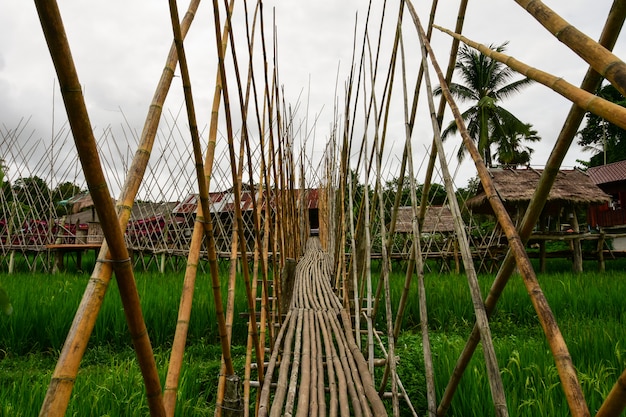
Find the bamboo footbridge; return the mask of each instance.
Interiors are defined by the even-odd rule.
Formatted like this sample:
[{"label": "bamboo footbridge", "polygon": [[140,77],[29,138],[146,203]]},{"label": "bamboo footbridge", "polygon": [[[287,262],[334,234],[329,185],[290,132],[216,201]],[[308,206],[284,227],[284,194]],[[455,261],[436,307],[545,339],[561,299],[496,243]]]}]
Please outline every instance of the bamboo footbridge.
[{"label": "bamboo footbridge", "polygon": [[[200,0],[192,0],[182,20],[175,0],[169,0],[173,40],[119,197],[113,201],[105,173],[58,6],[54,0],[34,0],[58,79],[77,153],[105,238],[51,379],[39,415],[57,417],[65,415],[78,372],[105,295],[115,273],[151,416],[174,417],[196,279],[205,264],[216,312],[222,360],[215,415],[367,416],[400,415],[399,400],[408,399],[397,373],[395,342],[401,333],[404,310],[411,301],[419,305],[421,342],[424,364],[426,403],[424,413],[431,417],[446,415],[461,381],[480,344],[495,416],[508,417],[507,399],[488,321],[514,271],[518,271],[546,338],[571,416],[591,416],[575,365],[525,249],[562,164],[587,110],[626,129],[626,109],[593,95],[604,77],[626,96],[626,64],[611,52],[626,17],[626,1],[614,1],[598,42],[592,40],[538,0],[516,0],[520,13],[529,14],[590,66],[580,87],[461,36],[468,0],[459,0],[454,31],[435,25],[436,0],[425,28],[410,0],[397,2],[397,15],[381,12],[381,21],[364,25],[360,55],[355,51],[345,91],[345,109],[338,105],[322,160],[311,160],[308,128],[297,130],[298,122],[283,97],[276,56],[273,61],[266,37],[262,0],[252,9],[234,10],[235,1],[212,2],[217,70],[207,142],[200,140],[185,46]],[[177,324],[163,386],[143,314],[124,231],[147,172],[165,102],[177,67],[180,71],[189,129],[188,146],[197,194]],[[496,189],[484,161],[449,90],[460,42],[557,92],[572,104],[524,217],[515,224]],[[431,184],[442,181],[475,317],[474,326],[444,387],[436,388],[424,281],[429,250],[421,246]],[[452,161],[442,142],[441,129],[446,108],[451,110],[462,143],[472,159],[476,173],[508,245],[487,295],[479,287],[464,217],[455,188]],[[411,241],[400,302],[393,311],[390,290],[391,249],[402,194],[410,195]],[[242,403],[238,397],[231,345],[235,289],[244,286],[249,327]],[[215,240],[216,214],[209,189],[231,190],[232,200],[220,202],[231,211],[230,271],[220,274]],[[617,416],[626,408],[626,369],[605,397],[596,417]],[[374,33],[382,33],[383,19],[393,19],[387,71],[380,70],[384,48],[373,48]],[[416,169],[418,97],[426,104],[424,125],[430,127],[420,149],[426,172]],[[450,35],[449,61],[442,71],[431,43],[434,30]],[[298,259],[293,290],[281,291],[287,259]],[[384,193],[386,160],[398,161],[393,193]],[[314,187],[319,194],[315,227],[306,195]],[[372,247],[380,254],[380,278],[372,281]],[[235,39],[234,27],[246,27],[244,49]],[[385,330],[378,332],[373,326],[378,311],[383,314]],[[254,368],[259,378],[255,401],[251,398]],[[396,132],[391,133],[390,115],[399,115]],[[405,43],[412,53],[420,52],[417,60],[405,57]],[[298,151],[295,131],[305,131]],[[423,174],[420,197],[416,179]],[[310,237],[311,229],[319,229],[319,237]],[[227,285],[228,295],[223,297],[221,284]]]},{"label": "bamboo footbridge", "polygon": [[[307,416],[350,416],[386,416],[387,412],[375,387],[368,365],[355,340],[350,312],[345,309],[333,289],[332,258],[324,251],[318,238],[312,238],[307,241],[304,255],[298,263],[295,272],[295,281],[289,310],[278,334],[267,368],[260,396],[259,417],[284,415]],[[279,368],[273,400],[270,405],[270,393],[273,389],[275,368]]]}]

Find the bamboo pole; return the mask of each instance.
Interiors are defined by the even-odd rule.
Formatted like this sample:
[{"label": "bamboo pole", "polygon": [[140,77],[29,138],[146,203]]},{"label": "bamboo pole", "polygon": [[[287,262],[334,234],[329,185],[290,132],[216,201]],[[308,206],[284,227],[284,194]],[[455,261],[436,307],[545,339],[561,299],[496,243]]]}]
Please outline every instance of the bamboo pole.
[{"label": "bamboo pole", "polygon": [[595,417],[608,417],[621,415],[626,407],[626,370],[624,370],[618,379],[600,408]]},{"label": "bamboo pole", "polygon": [[396,377],[395,335],[394,330],[391,303],[389,267],[389,259],[387,251],[387,236],[384,219],[385,219],[384,206],[382,191],[382,186],[380,181],[381,173],[382,148],[378,146],[376,139],[379,135],[375,135],[375,142],[374,146],[377,148],[376,163],[376,187],[378,192],[380,224],[380,231],[382,242],[381,246],[382,254],[382,268],[380,280],[384,286],[385,308],[385,314],[387,327],[388,345],[389,353],[388,362],[392,378],[391,382],[392,388],[392,408],[394,416],[399,416],[399,411],[398,390]]},{"label": "bamboo pole", "polygon": [[[573,104],[548,160],[534,195],[526,211],[520,227],[520,238],[526,243],[543,209],[547,197],[559,171],[560,166],[576,134],[585,114],[585,110]],[[475,326],[457,363],[441,401],[438,412],[439,416],[445,414],[450,405],[454,393],[480,339],[477,327]],[[626,15],[626,3],[620,0],[616,0],[613,5],[600,38],[600,43],[610,49],[614,46]],[[486,311],[491,314],[515,267],[515,259],[509,250],[494,281],[485,302]],[[595,91],[600,84],[602,78],[596,71],[589,69],[580,87],[587,91]]]},{"label": "bamboo pole", "polygon": [[[422,254],[420,237],[421,237],[418,213],[416,187],[412,153],[411,134],[411,124],[406,124],[406,152],[408,161],[411,199],[414,220],[412,221],[413,236],[413,246],[410,256],[413,260],[407,269],[405,284],[401,298],[395,325],[395,333],[399,335],[404,310],[407,303],[412,275],[413,265],[416,265],[418,278],[418,293],[420,317],[420,325],[422,336],[422,340],[425,371],[425,376],[427,388],[427,398],[428,412],[431,417],[436,414],[436,396],[433,361],[428,326],[427,304],[424,279],[424,265]],[[404,50],[403,43],[401,43],[401,51],[403,58],[403,91],[406,91],[406,74],[404,64]],[[408,119],[408,110],[406,94],[404,96],[404,103],[405,119]]]},{"label": "bamboo pole", "polygon": [[[235,223],[231,236],[231,249],[227,299],[226,322],[227,334],[229,345],[232,340],[232,327],[234,316],[235,293],[237,272],[238,252],[238,231]],[[226,366],[223,360],[222,360],[220,373],[218,382],[218,386],[216,402],[215,415],[217,417],[221,416],[222,412],[222,406],[224,402],[224,398],[226,391],[226,384],[228,375],[226,375]]]},{"label": "bamboo pole", "polygon": [[[102,170],[95,140],[76,71],[58,7],[56,2],[36,0],[35,3],[42,27],[57,74],[70,125],[74,138],[76,147],[90,192],[98,213],[105,237],[111,248],[110,257],[105,259],[99,258],[98,262],[110,264],[115,272],[127,322],[146,387],[150,412],[153,416],[164,416],[160,383],[152,348],[144,322],[129,255],[105,178]],[[39,414],[48,416],[63,415],[67,407],[75,376],[71,369],[66,374],[64,364],[61,360],[55,369],[49,389]],[[85,348],[70,357],[80,356],[73,361],[77,368]],[[86,345],[90,332],[86,336],[79,336],[81,346]],[[81,305],[87,304],[92,299],[88,296],[81,301]],[[69,332],[75,331],[75,320]],[[101,285],[106,288],[106,282]]]},{"label": "bamboo pole", "polygon": [[[254,188],[252,158],[249,139],[247,118],[250,93],[250,86],[253,75],[252,56],[252,46],[250,36],[247,36],[249,45],[248,52],[250,58],[246,89],[244,96],[237,56],[235,52],[235,46],[234,35],[232,31],[228,31],[231,47],[231,53],[234,66],[239,101],[242,117],[241,141],[242,145],[240,157],[240,172],[238,176],[240,185],[242,182],[243,158],[243,150],[246,150],[248,165],[248,170],[250,174],[250,195],[252,203],[253,225],[255,237],[255,241],[261,242],[260,226],[257,201]],[[263,281],[262,292],[263,301],[262,306],[266,316],[268,315],[269,303],[267,272],[265,267],[266,259],[262,256],[260,259],[263,273],[262,277]],[[228,6],[228,0],[224,0],[224,5],[226,10],[227,22],[227,27],[232,27],[232,11]],[[261,324],[261,339],[263,342],[266,328],[264,317],[262,317]],[[270,345],[273,345],[274,329],[272,325],[269,327]],[[255,21],[256,19],[256,8],[255,10]]]},{"label": "bamboo pole", "polygon": [[599,43],[595,41],[569,23],[542,2],[539,0],[514,0],[521,6],[560,41],[566,45],[583,59],[602,76],[610,81],[621,94],[626,96],[626,64],[609,50]]},{"label": "bamboo pole", "polygon": [[[436,145],[433,139],[423,186],[420,207],[420,211],[418,217],[418,222],[421,226],[424,220],[428,201],[428,196],[431,184],[436,158]],[[447,85],[451,82],[454,72],[457,55],[460,41],[456,39],[453,39],[450,52],[445,79]],[[461,33],[463,28],[465,15],[467,10],[468,0],[461,0],[459,7],[455,29],[455,33]],[[441,127],[446,106],[446,100],[441,96],[437,113],[437,120],[440,128]],[[411,118],[411,130],[413,127],[417,104],[417,95],[420,87],[421,77],[418,77],[418,81],[416,84],[416,97],[413,103]],[[431,17],[428,28],[429,32],[427,38],[430,42],[430,36],[433,26],[433,18]],[[420,74],[423,74],[423,67],[420,66]],[[456,264],[458,269],[458,261]]]},{"label": "bamboo pole", "polygon": [[576,87],[562,79],[548,73],[531,67],[505,54],[492,50],[487,47],[439,26],[434,26],[438,29],[476,49],[485,55],[495,60],[503,63],[519,73],[544,85],[571,101],[583,109],[591,112],[607,120],[626,130],[626,108],[599,97],[582,89]]},{"label": "bamboo pole", "polygon": [[430,45],[426,43],[431,60],[440,80],[442,91],[454,115],[465,146],[469,151],[474,161],[480,178],[491,205],[502,228],[505,233],[528,292],[550,346],[570,409],[574,416],[588,416],[589,412],[568,350],[555,318],[543,293],[533,270],[523,244],[495,189],[483,160],[466,130],[458,108],[445,84],[445,80],[434,58]]},{"label": "bamboo pole", "polygon": [[[90,335],[107,288],[111,278],[112,270],[111,265],[107,263],[97,263],[93,272],[65,343],[58,360],[57,369],[63,370],[63,374],[69,383],[75,378],[81,360],[87,345],[85,341]],[[120,228],[125,228],[129,218],[133,201],[145,172],[156,134],[163,103],[172,80],[177,59],[175,46],[172,44],[163,71],[152,100],[144,126],[138,148],[136,152],[127,178],[117,205]],[[192,22],[200,0],[192,0],[183,21],[183,32],[187,32]],[[98,256],[101,260],[109,257],[109,249],[106,240],[102,246]],[[70,386],[65,398],[57,397],[56,401],[69,401]],[[52,401],[53,394],[50,386],[45,401]]]},{"label": "bamboo pole", "polygon": [[230,114],[230,105],[226,80],[223,49],[221,47],[221,39],[219,27],[221,27],[219,11],[217,0],[213,0],[215,26],[216,44],[218,51],[218,60],[222,84],[222,96],[224,100],[224,106],[226,117],[226,121],[229,153],[231,162],[231,166],[235,204],[234,210],[239,232],[239,241],[242,260],[244,281],[250,316],[252,323],[253,340],[257,358],[257,364],[259,372],[259,381],[262,382],[263,376],[264,353],[261,347],[257,332],[255,312],[255,298],[251,290],[249,271],[247,263],[247,252],[245,238],[243,231],[243,222],[241,210],[241,186],[237,179],[236,159],[234,153],[232,124]]},{"label": "bamboo pole", "polygon": [[[280,350],[274,348],[266,369],[267,372],[265,382],[262,386],[259,396],[259,406],[258,417],[267,417],[269,408],[270,391],[272,378]],[[283,325],[278,334],[276,340],[276,344],[280,346],[283,341],[283,337],[285,337],[285,333],[287,333],[286,339],[291,339],[292,327],[295,331],[295,321],[293,321],[294,325],[292,325],[292,311],[289,311],[284,322],[290,325]],[[281,369],[283,367],[284,359],[280,365]],[[288,359],[288,352],[284,352],[284,353]]]},{"label": "bamboo pole", "polygon": [[164,390],[164,395],[163,399],[166,415],[169,417],[174,415],[179,378],[182,367],[184,350],[187,336],[197,273],[197,269],[203,233],[202,229],[198,227],[193,230],[185,274],[183,282],[183,288],[179,308],[176,329],[172,346]]},{"label": "bamboo pole", "polygon": [[[460,210],[455,194],[450,173],[448,168],[435,109],[427,62],[426,39],[418,18],[409,1],[409,8],[417,26],[420,39],[422,54],[422,65],[424,69],[424,79],[426,83],[426,89],[435,141],[441,169],[444,178],[444,182],[448,197],[448,203],[454,219],[454,227],[460,247],[476,316],[476,322],[479,327],[487,371],[496,415],[501,416],[508,416],[508,412],[504,390],[489,326],[487,315],[482,301],[482,297],[467,236],[464,228]],[[431,56],[431,61],[434,61],[434,56]]]},{"label": "bamboo pole", "polygon": [[[198,183],[200,205],[204,218],[203,227],[208,240],[209,251],[215,251],[210,214],[208,184],[205,174],[205,169],[202,158],[202,154],[196,120],[190,81],[184,48],[179,23],[176,0],[169,0],[172,25],[174,35],[174,42],[176,46],[179,59],[179,63],[185,96],[185,100],[193,146],[193,150]],[[230,340],[228,335],[221,297],[221,288],[216,260],[211,265],[211,275],[214,292],[220,342],[228,376],[234,374],[230,352]],[[216,19],[216,30],[217,48],[222,52],[219,20]],[[226,97],[224,84],[221,89]],[[225,71],[221,66],[220,72]]]}]

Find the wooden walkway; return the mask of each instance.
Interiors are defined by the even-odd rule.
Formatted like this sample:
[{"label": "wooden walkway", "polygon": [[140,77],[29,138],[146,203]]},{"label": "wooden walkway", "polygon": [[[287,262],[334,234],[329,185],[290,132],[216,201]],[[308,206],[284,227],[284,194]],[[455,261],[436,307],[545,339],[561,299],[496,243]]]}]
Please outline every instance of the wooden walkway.
[{"label": "wooden walkway", "polygon": [[266,372],[260,395],[259,416],[387,416],[387,412],[376,390],[365,359],[355,341],[349,312],[343,309],[341,301],[335,294],[331,285],[332,271],[332,260],[322,249],[318,237],[308,239],[304,257],[298,262],[290,308],[279,332]]}]

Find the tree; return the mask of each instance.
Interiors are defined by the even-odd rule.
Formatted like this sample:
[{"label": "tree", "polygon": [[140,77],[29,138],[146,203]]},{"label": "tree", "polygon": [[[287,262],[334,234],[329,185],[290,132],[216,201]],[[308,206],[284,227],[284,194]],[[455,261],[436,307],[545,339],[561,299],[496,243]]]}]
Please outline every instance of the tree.
[{"label": "tree", "polygon": [[33,177],[22,178],[18,178],[13,185],[13,190],[17,201],[27,207],[30,215],[34,218],[46,218],[49,216],[51,209],[51,195],[50,190],[45,181],[37,176],[31,176]]},{"label": "tree", "polygon": [[523,165],[529,165],[531,157],[534,150],[523,143],[525,141],[535,142],[541,140],[536,131],[532,129],[532,125],[528,124],[524,134],[514,129],[507,133],[508,125],[503,126],[504,130],[507,134],[497,142],[498,150],[497,148],[496,157],[499,164],[503,166],[512,167]]},{"label": "tree", "polygon": [[[588,111],[586,115],[586,125],[578,134],[579,138],[578,143],[585,150],[594,152],[594,154],[590,159],[589,163],[583,163],[589,166],[597,166],[622,160],[626,160],[626,130],[625,130]],[[626,108],[626,99],[610,84],[606,84],[598,89],[596,95]]]},{"label": "tree", "polygon": [[68,206],[59,204],[59,203],[72,197],[78,194],[82,191],[79,186],[71,182],[66,182],[59,184],[56,188],[52,190],[52,199],[56,205],[57,215],[63,215],[68,214]]},{"label": "tree", "polygon": [[[508,83],[516,72],[505,65],[488,57],[464,44],[459,51],[455,70],[459,71],[464,84],[452,83],[448,87],[452,95],[460,101],[470,101],[475,103],[461,114],[465,122],[470,136],[477,144],[478,149],[488,167],[492,167],[493,163],[492,152],[492,145],[496,147],[496,151],[504,160],[511,161],[516,165],[520,165],[516,161],[530,159],[532,150],[522,145],[525,140],[535,141],[539,139],[536,131],[532,130],[532,125],[524,123],[506,109],[497,104],[502,100],[519,91],[533,82],[530,78],[526,78]],[[454,121],[442,132],[443,139],[458,131],[458,127]],[[500,52],[505,50],[507,43],[497,46],[491,45],[490,48]],[[458,155],[459,160],[463,159],[466,148],[460,147]],[[441,86],[434,90],[435,95],[441,95]]]}]

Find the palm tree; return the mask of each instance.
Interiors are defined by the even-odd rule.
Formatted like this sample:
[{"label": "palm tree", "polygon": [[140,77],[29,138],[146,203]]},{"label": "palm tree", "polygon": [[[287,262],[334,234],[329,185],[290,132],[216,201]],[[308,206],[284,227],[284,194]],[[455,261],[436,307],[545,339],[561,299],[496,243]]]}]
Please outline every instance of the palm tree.
[{"label": "palm tree", "polygon": [[[534,81],[526,78],[509,83],[515,72],[507,66],[486,56],[464,44],[459,50],[456,68],[459,71],[464,84],[450,83],[449,88],[452,95],[459,101],[470,101],[474,103],[471,107],[463,112],[462,116],[466,124],[470,137],[477,143],[479,151],[488,167],[492,167],[492,145],[496,145],[496,153],[507,160],[513,161],[529,159],[532,149],[523,146],[522,141],[526,140],[535,141],[540,139],[536,131],[532,130],[532,125],[524,123],[507,110],[497,104],[501,100],[519,91]],[[443,138],[457,132],[456,122],[452,122],[443,132]],[[507,42],[495,47],[491,44],[490,48],[500,52],[505,50]],[[459,160],[463,159],[466,148],[460,147],[458,155]],[[435,89],[434,95],[441,95],[441,87]],[[516,155],[517,150],[525,155]]]}]

